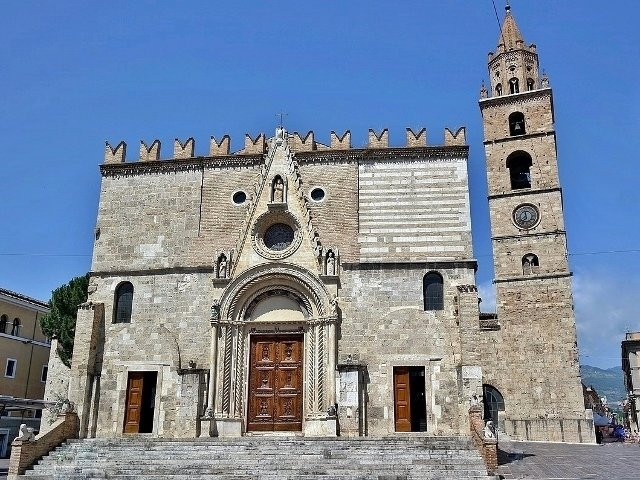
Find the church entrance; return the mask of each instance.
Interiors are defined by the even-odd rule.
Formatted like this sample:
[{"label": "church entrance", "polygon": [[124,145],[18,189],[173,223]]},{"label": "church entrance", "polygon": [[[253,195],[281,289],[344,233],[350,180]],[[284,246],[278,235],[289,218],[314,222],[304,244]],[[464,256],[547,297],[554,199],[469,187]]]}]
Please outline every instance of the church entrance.
[{"label": "church entrance", "polygon": [[427,430],[426,417],[425,380],[425,371],[424,367],[406,367],[402,366],[393,368],[394,380],[395,424],[395,432],[423,432]]},{"label": "church entrance", "polygon": [[154,416],[157,376],[157,372],[153,371],[147,372],[129,372],[126,397],[125,417],[123,431],[125,433],[152,433],[153,429],[153,420]]},{"label": "church entrance", "polygon": [[250,345],[249,392],[247,431],[302,431],[302,421],[303,336],[299,334],[284,334],[280,335],[252,335]]}]

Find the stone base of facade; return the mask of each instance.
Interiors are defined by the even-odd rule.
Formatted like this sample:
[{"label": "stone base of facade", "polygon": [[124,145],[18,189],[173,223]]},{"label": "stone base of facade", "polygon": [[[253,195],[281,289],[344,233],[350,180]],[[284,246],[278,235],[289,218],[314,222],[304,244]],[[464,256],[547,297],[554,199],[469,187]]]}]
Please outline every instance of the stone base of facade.
[{"label": "stone base of facade", "polygon": [[337,437],[337,422],[335,417],[328,417],[326,418],[320,418],[306,419],[303,425],[303,432],[305,436],[312,437]]},{"label": "stone base of facade", "polygon": [[214,419],[211,421],[212,425],[212,435],[219,437],[241,437],[243,434],[243,423],[242,419],[228,418],[221,418],[219,419]]},{"label": "stone base of facade", "polygon": [[595,433],[593,420],[586,418],[573,418],[555,419],[546,418],[542,419],[505,419],[503,426],[505,433],[514,440],[529,441],[563,442],[572,443],[595,443]]}]

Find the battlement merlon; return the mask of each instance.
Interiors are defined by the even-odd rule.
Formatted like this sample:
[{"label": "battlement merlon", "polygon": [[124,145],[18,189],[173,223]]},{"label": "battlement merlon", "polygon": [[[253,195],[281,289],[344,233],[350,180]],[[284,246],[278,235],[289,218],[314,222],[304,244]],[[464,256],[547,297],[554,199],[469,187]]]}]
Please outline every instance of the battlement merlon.
[{"label": "battlement merlon", "polygon": [[[379,133],[372,129],[368,130],[368,140],[366,145],[362,147],[353,147],[351,130],[347,130],[340,136],[334,131],[330,131],[330,143],[326,144],[318,142],[313,131],[308,131],[304,137],[297,132],[286,135],[290,148],[295,153],[343,151],[356,151],[360,149],[392,150],[417,148],[462,146],[466,146],[466,127],[461,127],[454,131],[448,128],[444,128],[444,145],[428,145],[426,128],[417,129],[405,128],[406,141],[404,146],[391,146],[389,142],[389,131],[386,127]],[[219,140],[211,135],[208,156],[195,155],[195,141],[192,136],[183,142],[176,138],[174,142],[173,155],[172,159],[161,160],[161,142],[157,138],[149,145],[144,140],[140,141],[139,162],[159,162],[172,160],[177,161],[201,158],[236,158],[260,156],[266,153],[268,145],[268,139],[264,133],[260,133],[255,138],[245,133],[244,148],[235,152],[231,152],[231,136],[224,134]],[[114,147],[107,141],[105,145],[104,164],[121,164],[126,162],[126,144],[123,140]]]}]

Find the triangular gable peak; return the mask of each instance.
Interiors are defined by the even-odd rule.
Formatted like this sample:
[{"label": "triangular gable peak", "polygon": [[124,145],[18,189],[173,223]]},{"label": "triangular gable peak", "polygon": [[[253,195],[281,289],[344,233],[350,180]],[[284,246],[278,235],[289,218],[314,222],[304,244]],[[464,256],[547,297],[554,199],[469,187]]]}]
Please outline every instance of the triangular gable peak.
[{"label": "triangular gable peak", "polygon": [[276,131],[276,135],[268,140],[266,159],[247,209],[247,213],[240,236],[236,244],[236,260],[232,266],[231,274],[235,277],[245,270],[257,264],[278,261],[297,264],[320,274],[322,248],[318,233],[313,225],[311,212],[302,189],[302,179],[289,142],[289,134],[280,126]]}]

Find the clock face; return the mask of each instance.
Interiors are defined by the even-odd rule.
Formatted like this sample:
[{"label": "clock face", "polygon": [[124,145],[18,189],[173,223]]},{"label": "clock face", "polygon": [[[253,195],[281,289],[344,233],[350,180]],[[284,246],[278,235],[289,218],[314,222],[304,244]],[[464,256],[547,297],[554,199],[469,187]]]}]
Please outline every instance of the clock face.
[{"label": "clock face", "polygon": [[513,217],[514,222],[518,228],[523,229],[530,229],[537,225],[539,218],[539,212],[537,208],[533,205],[528,204],[524,204],[519,206],[514,210]]}]

